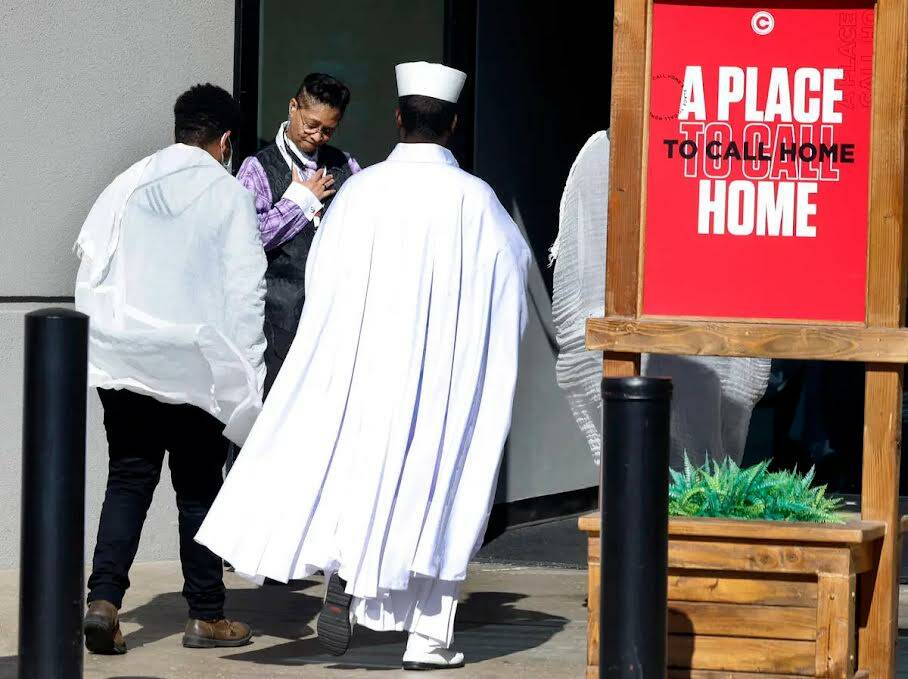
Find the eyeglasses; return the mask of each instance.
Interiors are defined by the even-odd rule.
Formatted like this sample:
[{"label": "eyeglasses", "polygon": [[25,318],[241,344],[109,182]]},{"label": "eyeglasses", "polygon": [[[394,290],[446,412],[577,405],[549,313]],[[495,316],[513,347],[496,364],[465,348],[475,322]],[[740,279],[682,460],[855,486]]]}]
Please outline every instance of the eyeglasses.
[{"label": "eyeglasses", "polygon": [[335,132],[337,128],[323,126],[317,121],[307,120],[303,115],[303,111],[302,106],[298,103],[296,111],[300,114],[303,130],[306,134],[315,134],[316,132],[320,132],[324,138],[330,138]]}]

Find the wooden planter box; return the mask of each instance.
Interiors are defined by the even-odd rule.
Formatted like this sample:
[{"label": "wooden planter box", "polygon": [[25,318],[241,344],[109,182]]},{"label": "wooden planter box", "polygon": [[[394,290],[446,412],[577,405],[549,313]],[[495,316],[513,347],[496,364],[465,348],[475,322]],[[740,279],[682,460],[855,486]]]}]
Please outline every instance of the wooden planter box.
[{"label": "wooden planter box", "polygon": [[[707,519],[671,519],[669,528],[668,649],[669,677],[703,678],[784,675],[790,677],[855,677],[857,633],[855,615],[856,575],[873,569],[874,545],[885,533],[884,523],[855,520],[839,525]],[[597,513],[580,517],[579,528],[588,534],[589,602],[587,679],[598,678],[599,635],[600,517]]]}]

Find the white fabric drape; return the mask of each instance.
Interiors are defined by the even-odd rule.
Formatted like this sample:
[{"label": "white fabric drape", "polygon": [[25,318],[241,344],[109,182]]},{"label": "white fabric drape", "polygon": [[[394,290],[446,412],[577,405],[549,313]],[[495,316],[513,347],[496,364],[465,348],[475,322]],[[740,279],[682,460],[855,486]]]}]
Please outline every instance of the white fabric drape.
[{"label": "white fabric drape", "polygon": [[411,577],[407,591],[391,591],[378,598],[368,599],[355,599],[353,607],[356,623],[375,631],[391,631],[416,633],[440,642],[446,648],[451,645],[455,617],[458,603],[457,599],[461,583],[421,577]]},{"label": "white fabric drape", "polygon": [[[605,315],[606,246],[610,143],[607,132],[599,131],[590,138],[580,152],[571,169],[561,201],[558,237],[551,250],[554,263],[553,315],[560,352],[555,366],[558,383],[564,390],[575,418],[588,441],[594,460],[599,464],[602,438],[601,354],[585,350],[585,325],[587,318]],[[643,355],[642,370],[644,375],[672,377],[674,385],[671,431],[671,461],[673,466],[679,466],[685,453],[696,463],[701,463],[707,454],[718,459],[728,456],[741,462],[753,407],[766,391],[770,370],[770,359],[742,359],[719,357]]]},{"label": "white fabric drape", "polygon": [[138,162],[113,181],[95,202],[75,244],[81,259],[75,290],[76,308],[90,316],[89,384],[93,387],[127,389],[165,402],[194,404],[226,424],[224,435],[241,445],[260,410],[264,373],[264,275],[266,263],[251,195],[205,150],[177,143]]}]

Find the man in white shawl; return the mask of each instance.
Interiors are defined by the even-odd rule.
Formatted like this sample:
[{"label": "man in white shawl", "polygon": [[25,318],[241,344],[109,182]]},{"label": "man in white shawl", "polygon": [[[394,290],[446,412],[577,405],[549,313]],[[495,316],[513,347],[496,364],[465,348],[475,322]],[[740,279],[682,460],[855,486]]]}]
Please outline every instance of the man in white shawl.
[{"label": "man in white shawl", "polygon": [[[602,404],[601,394],[602,354],[585,350],[585,323],[590,316],[604,316],[609,153],[608,131],[599,131],[591,137],[580,152],[570,172],[561,202],[559,233],[551,255],[555,261],[553,303],[553,317],[559,349],[556,371],[559,384],[565,390],[574,416],[587,439],[595,462],[600,460]],[[686,454],[694,464],[702,464],[707,456],[719,460],[729,457],[740,463],[743,456],[752,410],[767,388],[771,363],[769,359],[686,356],[643,355],[642,370],[645,375],[672,377],[674,386],[671,419],[671,465],[679,468]]]},{"label": "man in white shawl", "polygon": [[85,619],[86,647],[94,653],[126,653],[118,618],[146,514],[159,478],[166,450],[177,499],[181,555],[189,617],[182,643],[188,647],[238,646],[250,642],[248,626],[224,619],[225,592],[221,559],[193,540],[222,483],[228,440],[243,442],[261,408],[264,373],[264,275],[266,263],[251,196],[230,174],[231,136],[239,127],[239,106],[222,88],[209,84],[192,87],[174,105],[176,143],[134,164],[104,190],[86,219],[76,245],[81,260],[75,291],[76,308],[90,316],[89,385],[99,388],[110,457],[106,495],[101,514]]},{"label": "man in white shawl", "polygon": [[400,141],[387,160],[348,178],[316,235],[307,264],[307,299],[296,338],[256,425],[196,539],[232,563],[238,573],[285,582],[323,570],[328,577],[326,600],[317,624],[320,641],[337,656],[349,648],[354,622],[374,630],[410,632],[402,666],[414,670],[460,667],[465,658],[451,647],[459,586],[466,576],[468,562],[481,544],[492,503],[515,390],[519,345],[526,321],[525,280],[531,252],[489,185],[461,170],[446,145],[456,124],[455,105],[467,75],[441,65],[421,62],[397,66]]}]

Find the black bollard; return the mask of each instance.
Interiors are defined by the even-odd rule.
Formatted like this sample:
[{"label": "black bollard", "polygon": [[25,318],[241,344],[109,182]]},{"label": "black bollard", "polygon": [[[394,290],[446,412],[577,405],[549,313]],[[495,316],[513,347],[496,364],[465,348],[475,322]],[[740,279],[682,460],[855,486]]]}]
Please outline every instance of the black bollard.
[{"label": "black bollard", "polygon": [[603,380],[604,429],[602,465],[602,559],[600,591],[600,677],[612,679],[665,679],[667,657],[668,466],[670,411],[672,384],[668,379],[634,377]]},{"label": "black bollard", "polygon": [[82,626],[84,574],[84,516],[88,336],[89,318],[85,315],[68,309],[45,309],[26,314],[23,422],[23,452],[18,679],[80,679],[83,673]]}]

